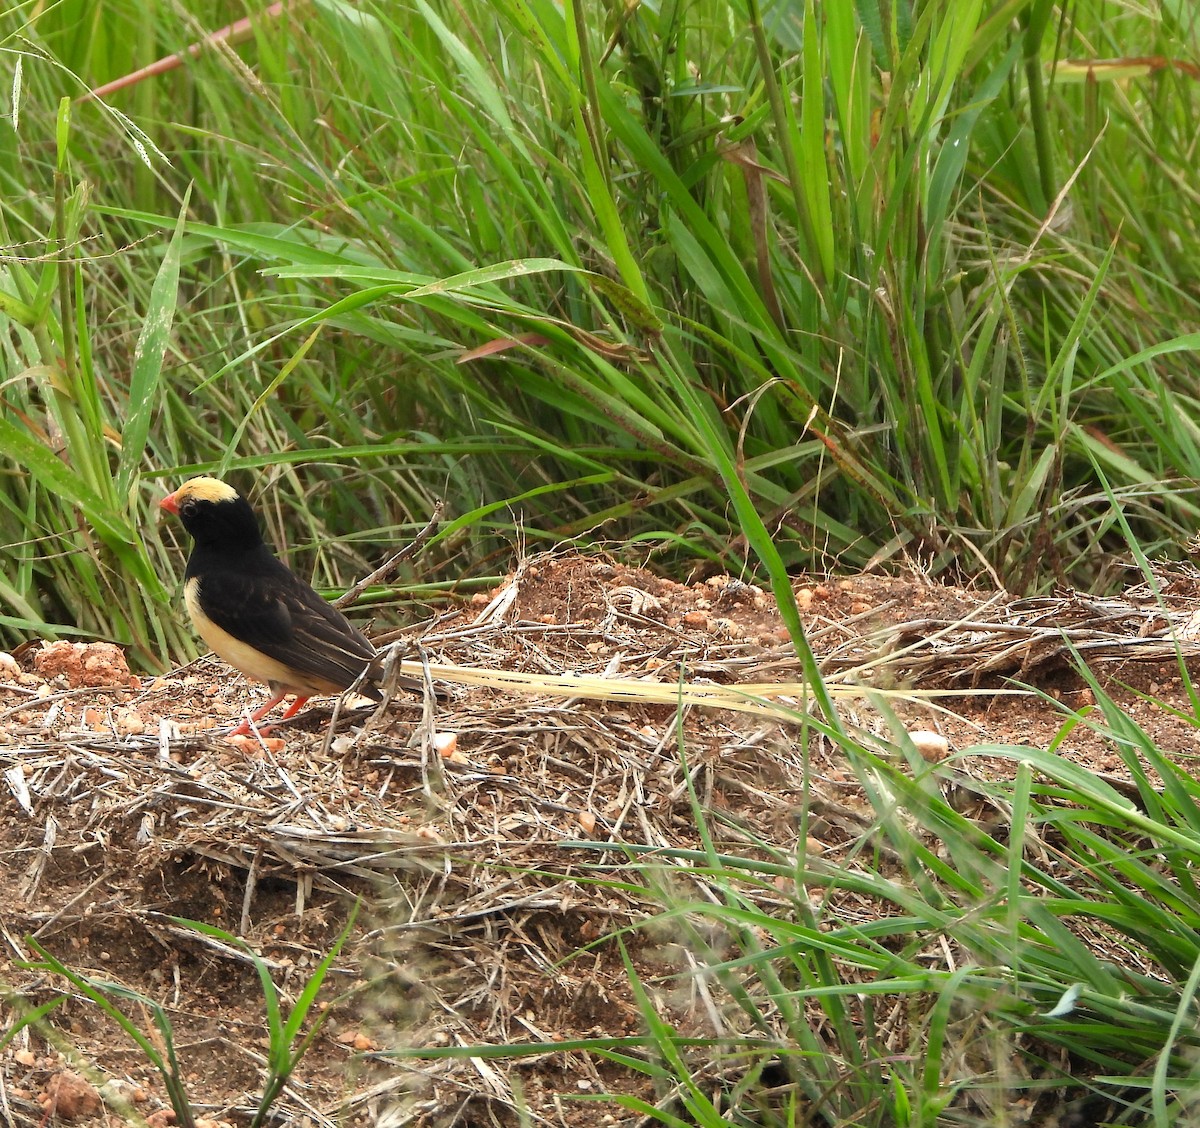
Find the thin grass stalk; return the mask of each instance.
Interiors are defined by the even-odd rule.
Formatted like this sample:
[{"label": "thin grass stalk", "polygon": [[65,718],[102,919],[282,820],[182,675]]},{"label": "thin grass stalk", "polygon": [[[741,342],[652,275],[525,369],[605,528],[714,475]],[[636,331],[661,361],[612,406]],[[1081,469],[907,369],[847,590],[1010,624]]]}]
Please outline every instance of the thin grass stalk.
[{"label": "thin grass stalk", "polygon": [[1042,207],[1047,208],[1058,194],[1057,178],[1055,173],[1051,123],[1048,112],[1041,54],[1042,44],[1054,5],[1047,0],[1033,0],[1020,14],[1026,80],[1029,96],[1029,116],[1034,135],[1039,181],[1043,198]]},{"label": "thin grass stalk", "polygon": [[[822,257],[817,252],[820,245],[813,220],[803,193],[804,180],[794,143],[795,131],[790,124],[792,119],[777,77],[775,65],[762,23],[762,14],[759,0],[747,0],[748,20],[757,58],[760,78],[767,96],[788,177],[788,183],[796,216],[802,235],[803,259],[813,278],[816,289],[820,292],[826,287]],[[816,33],[809,30],[813,21],[807,17],[813,12],[810,5],[805,18],[806,37]]]}]

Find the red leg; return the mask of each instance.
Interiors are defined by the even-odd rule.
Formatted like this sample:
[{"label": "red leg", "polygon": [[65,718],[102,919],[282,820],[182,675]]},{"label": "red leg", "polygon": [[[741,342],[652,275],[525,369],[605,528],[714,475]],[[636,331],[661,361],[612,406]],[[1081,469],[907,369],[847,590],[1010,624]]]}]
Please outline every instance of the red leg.
[{"label": "red leg", "polygon": [[[250,735],[252,727],[284,699],[287,693],[281,692],[276,694],[259,710],[248,719],[231,731],[228,735]],[[290,716],[309,698],[300,697],[293,704],[285,714],[283,720]],[[265,726],[258,731],[265,734],[271,726]]]},{"label": "red leg", "polygon": [[286,720],[292,717],[310,698],[308,695],[297,697],[289,708],[284,713],[280,720]]}]

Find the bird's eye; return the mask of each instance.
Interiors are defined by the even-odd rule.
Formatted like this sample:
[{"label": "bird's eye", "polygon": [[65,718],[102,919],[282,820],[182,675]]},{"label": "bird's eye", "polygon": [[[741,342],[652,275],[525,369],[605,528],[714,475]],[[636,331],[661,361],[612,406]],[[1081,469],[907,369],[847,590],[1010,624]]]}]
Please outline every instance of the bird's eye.
[{"label": "bird's eye", "polygon": [[189,516],[194,512],[196,505],[195,501],[191,499],[186,499],[180,506],[180,512],[181,516]]}]

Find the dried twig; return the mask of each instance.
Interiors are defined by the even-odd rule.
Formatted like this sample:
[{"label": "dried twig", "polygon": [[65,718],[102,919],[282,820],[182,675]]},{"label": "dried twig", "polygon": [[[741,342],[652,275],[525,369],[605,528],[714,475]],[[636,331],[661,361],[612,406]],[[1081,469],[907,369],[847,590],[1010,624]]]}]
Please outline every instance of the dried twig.
[{"label": "dried twig", "polygon": [[426,525],[411,542],[397,551],[372,572],[357,582],[332,603],[335,608],[342,610],[355,603],[368,588],[389,578],[400,564],[414,556],[433,535],[439,526],[444,506],[440,498],[435,504],[431,515]]}]

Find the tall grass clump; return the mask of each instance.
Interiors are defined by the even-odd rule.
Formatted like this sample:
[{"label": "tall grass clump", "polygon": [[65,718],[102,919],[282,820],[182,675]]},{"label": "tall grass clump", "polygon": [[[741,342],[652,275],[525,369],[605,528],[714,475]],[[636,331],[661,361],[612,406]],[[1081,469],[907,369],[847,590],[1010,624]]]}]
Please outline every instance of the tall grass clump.
[{"label": "tall grass clump", "polygon": [[[0,142],[0,175],[9,466],[0,494],[1,535],[21,563],[1,593],[9,630],[40,619],[66,630],[106,593],[109,611],[86,627],[136,645],[144,662],[187,646],[153,621],[165,553],[110,545],[148,528],[151,477],[215,468],[267,494],[272,525],[322,583],[339,583],[446,495],[453,521],[421,565],[430,575],[462,575],[509,551],[518,519],[528,537],[631,543],[665,563],[696,556],[736,569],[769,530],[781,567],[864,567],[910,556],[935,573],[979,575],[1025,590],[1059,579],[1102,585],[1118,546],[1111,498],[1091,485],[1099,461],[1127,518],[1151,552],[1191,531],[1200,458],[1186,360],[1197,334],[1191,141],[1197,106],[1189,32],[1165,10],[1114,13],[1094,0],[1060,11],[1047,3],[669,3],[609,9],[536,0],[321,3],[267,11],[173,70],[135,81],[137,68],[188,47],[245,13],[212,3],[177,9],[107,1],[18,6],[0,24],[11,111]],[[173,277],[178,254],[177,308],[135,380],[135,347]],[[63,481],[117,486],[97,504]],[[129,584],[147,610],[119,614]],[[122,76],[135,76],[100,99],[83,95]]]}]

